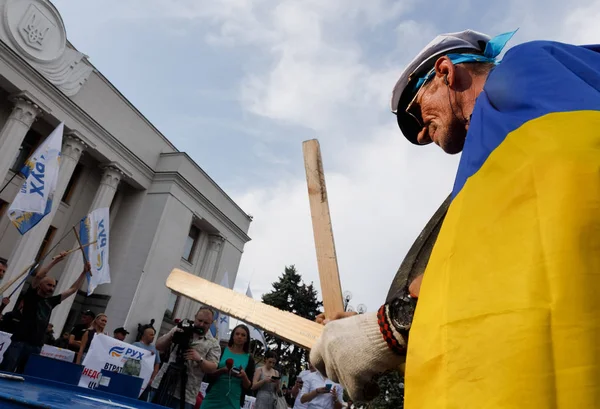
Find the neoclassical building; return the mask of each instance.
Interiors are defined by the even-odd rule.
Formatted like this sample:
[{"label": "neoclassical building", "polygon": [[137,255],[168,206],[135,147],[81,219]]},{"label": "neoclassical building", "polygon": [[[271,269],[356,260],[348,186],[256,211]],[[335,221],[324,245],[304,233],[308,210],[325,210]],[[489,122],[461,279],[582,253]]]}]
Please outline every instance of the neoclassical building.
[{"label": "neoclassical building", "polygon": [[[227,270],[233,287],[244,246],[250,239],[247,235],[251,219],[186,153],[178,151],[68,40],[60,14],[49,0],[0,0],[0,179],[3,187],[17,173],[26,159],[61,121],[65,124],[59,180],[51,213],[33,229],[21,236],[5,214],[24,179],[17,174],[0,195],[0,257],[8,260],[8,271],[4,283],[19,274],[30,262],[44,254],[91,210],[109,206],[111,227],[110,254],[111,284],[100,285],[89,298],[82,291],[57,307],[52,316],[56,334],[71,327],[83,309],[107,312],[110,330],[123,325],[134,335],[138,323],[146,323],[153,319],[165,329],[174,317],[192,317],[197,304],[171,293],[164,285],[171,268],[178,267],[218,283]],[[82,270],[81,253],[74,253],[51,273],[58,279],[58,293],[69,287]],[[75,237],[71,233],[50,256],[75,246]]]}]

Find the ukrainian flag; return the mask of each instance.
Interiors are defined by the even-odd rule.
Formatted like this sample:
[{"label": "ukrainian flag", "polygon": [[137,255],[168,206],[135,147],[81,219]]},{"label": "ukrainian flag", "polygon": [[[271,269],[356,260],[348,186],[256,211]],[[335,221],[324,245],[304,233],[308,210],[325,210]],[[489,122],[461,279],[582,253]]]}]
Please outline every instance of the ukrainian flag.
[{"label": "ukrainian flag", "polygon": [[428,264],[410,336],[406,369],[406,409],[444,409],[529,408],[584,409],[600,407],[600,46],[574,46],[551,42],[530,42],[512,48],[490,75],[476,103],[455,183],[452,202]]}]

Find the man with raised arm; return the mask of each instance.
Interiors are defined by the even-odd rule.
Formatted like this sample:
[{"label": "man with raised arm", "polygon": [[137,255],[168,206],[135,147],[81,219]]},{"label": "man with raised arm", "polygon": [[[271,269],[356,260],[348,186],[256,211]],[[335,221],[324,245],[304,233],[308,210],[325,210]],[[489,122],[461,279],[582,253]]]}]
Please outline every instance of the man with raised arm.
[{"label": "man with raised arm", "polygon": [[12,342],[6,351],[0,366],[0,370],[12,372],[23,373],[26,364],[31,354],[39,354],[43,345],[44,338],[53,308],[72,295],[80,288],[90,270],[90,266],[87,262],[78,278],[69,289],[58,295],[53,295],[56,285],[56,280],[47,275],[52,268],[66,257],[67,253],[63,252],[47,265],[37,270],[34,276],[30,287],[23,296],[23,308],[20,322],[11,338]]}]

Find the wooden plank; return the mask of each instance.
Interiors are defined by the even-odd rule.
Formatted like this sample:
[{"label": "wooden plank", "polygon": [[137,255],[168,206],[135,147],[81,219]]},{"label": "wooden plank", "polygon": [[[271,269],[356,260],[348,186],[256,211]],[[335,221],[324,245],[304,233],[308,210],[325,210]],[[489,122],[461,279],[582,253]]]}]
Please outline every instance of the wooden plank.
[{"label": "wooden plank", "polygon": [[292,313],[280,310],[207,280],[178,269],[173,269],[166,282],[167,287],[176,292],[217,310],[225,314],[245,322],[299,346],[310,349],[322,333],[324,326],[298,316]]},{"label": "wooden plank", "polygon": [[319,274],[325,314],[326,318],[332,318],[338,313],[344,311],[344,307],[336,253],[324,174],[319,142],[314,139],[303,142],[303,150],[309,199]]}]

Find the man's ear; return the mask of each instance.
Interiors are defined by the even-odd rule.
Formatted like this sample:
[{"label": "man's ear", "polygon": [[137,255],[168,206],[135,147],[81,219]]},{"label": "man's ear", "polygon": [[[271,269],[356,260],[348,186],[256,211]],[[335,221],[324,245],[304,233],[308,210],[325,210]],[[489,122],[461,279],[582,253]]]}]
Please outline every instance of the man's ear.
[{"label": "man's ear", "polygon": [[446,56],[441,56],[436,62],[434,67],[436,76],[441,78],[445,85],[452,86],[455,84],[456,78],[456,68],[450,59]]}]

